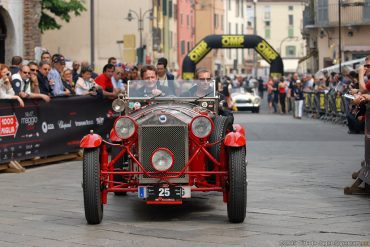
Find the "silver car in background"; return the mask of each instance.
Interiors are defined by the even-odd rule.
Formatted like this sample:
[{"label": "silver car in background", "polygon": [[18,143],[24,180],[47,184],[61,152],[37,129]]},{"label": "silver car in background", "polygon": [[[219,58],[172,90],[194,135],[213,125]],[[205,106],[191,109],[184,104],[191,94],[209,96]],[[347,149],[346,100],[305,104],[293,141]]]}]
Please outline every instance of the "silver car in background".
[{"label": "silver car in background", "polygon": [[237,107],[238,111],[244,110],[245,111],[252,111],[252,113],[259,113],[261,103],[261,99],[258,95],[256,89],[251,87],[247,88],[242,87],[238,88],[233,88],[232,92],[231,97],[235,106]]}]

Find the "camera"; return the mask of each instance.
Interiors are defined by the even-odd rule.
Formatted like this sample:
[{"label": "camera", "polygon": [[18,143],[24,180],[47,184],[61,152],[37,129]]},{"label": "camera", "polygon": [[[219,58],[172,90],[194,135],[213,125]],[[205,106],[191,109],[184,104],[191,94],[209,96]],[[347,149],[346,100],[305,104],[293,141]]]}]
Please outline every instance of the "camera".
[{"label": "camera", "polygon": [[10,77],[12,75],[10,71],[9,70],[6,74],[7,77]]},{"label": "camera", "polygon": [[97,91],[96,87],[94,86],[90,88],[89,91],[89,92],[96,91]]}]

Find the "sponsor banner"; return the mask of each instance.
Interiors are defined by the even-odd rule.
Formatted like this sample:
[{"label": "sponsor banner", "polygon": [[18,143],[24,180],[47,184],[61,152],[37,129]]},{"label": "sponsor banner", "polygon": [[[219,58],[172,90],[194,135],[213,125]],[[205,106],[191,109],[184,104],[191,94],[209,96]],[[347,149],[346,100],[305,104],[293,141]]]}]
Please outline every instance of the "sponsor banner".
[{"label": "sponsor banner", "polygon": [[74,97],[60,97],[54,98],[48,103],[36,100],[25,100],[25,108],[19,108],[15,101],[5,100],[0,100],[0,163],[6,163],[12,160],[20,161],[32,158],[38,156],[43,157],[61,154],[68,152],[75,152],[79,150],[79,143],[83,136],[87,134],[92,130],[106,138],[110,131],[113,125],[115,116],[111,109],[111,101],[88,96],[76,96]]}]

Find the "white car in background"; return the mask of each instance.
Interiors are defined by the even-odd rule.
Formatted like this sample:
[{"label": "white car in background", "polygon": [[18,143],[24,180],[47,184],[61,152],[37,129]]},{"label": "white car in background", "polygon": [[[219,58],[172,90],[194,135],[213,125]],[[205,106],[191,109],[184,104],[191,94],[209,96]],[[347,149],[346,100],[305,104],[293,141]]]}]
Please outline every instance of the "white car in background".
[{"label": "white car in background", "polygon": [[233,88],[232,92],[231,97],[235,106],[237,107],[238,111],[244,110],[247,111],[252,111],[252,113],[259,113],[261,102],[261,98],[259,97],[255,88],[245,88],[241,87],[239,88]]}]

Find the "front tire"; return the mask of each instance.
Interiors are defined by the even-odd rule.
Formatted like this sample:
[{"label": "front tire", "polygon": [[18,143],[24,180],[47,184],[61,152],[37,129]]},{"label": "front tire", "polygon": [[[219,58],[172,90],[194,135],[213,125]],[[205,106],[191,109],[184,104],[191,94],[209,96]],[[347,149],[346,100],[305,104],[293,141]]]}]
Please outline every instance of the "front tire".
[{"label": "front tire", "polygon": [[229,148],[229,189],[227,207],[229,221],[232,223],[242,223],[246,217],[247,197],[247,184],[246,180],[247,176],[246,169],[246,160],[245,162],[246,155],[246,151],[245,147],[240,147],[236,148]]},{"label": "front tire", "polygon": [[84,149],[83,162],[83,189],[84,201],[85,217],[89,225],[90,224],[97,224],[101,223],[103,216],[103,204],[101,198],[101,190],[100,171],[99,152],[99,148],[90,148]]}]

